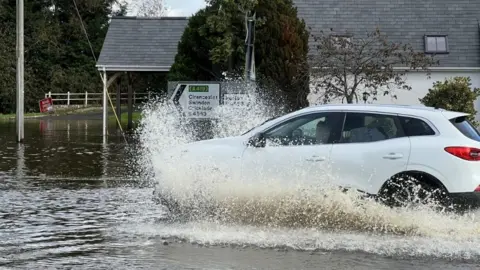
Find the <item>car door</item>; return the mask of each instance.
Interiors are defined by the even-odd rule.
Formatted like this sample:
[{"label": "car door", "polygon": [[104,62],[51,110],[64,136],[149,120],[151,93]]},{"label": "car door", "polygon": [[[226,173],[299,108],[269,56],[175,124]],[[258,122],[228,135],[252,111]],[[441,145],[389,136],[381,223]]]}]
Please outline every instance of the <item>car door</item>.
[{"label": "car door", "polygon": [[372,194],[376,194],[386,180],[398,173],[406,170],[410,153],[410,139],[405,135],[397,115],[393,114],[347,112],[339,143],[333,145],[331,153],[332,167],[333,173],[342,187],[353,188]]},{"label": "car door", "polygon": [[328,173],[328,164],[330,160],[330,153],[332,146],[332,142],[339,139],[343,114],[340,112],[322,112],[320,113],[310,113],[287,119],[260,133],[264,143],[259,146],[248,146],[245,150],[242,156],[242,177],[245,182],[252,182],[257,183],[262,181],[266,184],[276,184],[280,183],[291,185],[310,183],[319,183]]}]

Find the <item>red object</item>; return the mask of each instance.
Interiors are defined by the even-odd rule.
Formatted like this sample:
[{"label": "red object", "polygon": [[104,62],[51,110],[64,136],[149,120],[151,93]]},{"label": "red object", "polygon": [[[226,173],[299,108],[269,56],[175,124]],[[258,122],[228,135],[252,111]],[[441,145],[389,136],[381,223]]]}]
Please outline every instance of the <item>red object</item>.
[{"label": "red object", "polygon": [[473,191],[476,192],[480,192],[480,185]]},{"label": "red object", "polygon": [[470,161],[480,161],[480,149],[471,147],[465,147],[453,146],[451,147],[447,147],[446,146],[445,151],[459,158]]},{"label": "red object", "polygon": [[51,97],[40,100],[39,105],[40,103],[40,112],[42,113],[47,112],[49,111],[49,107],[53,107],[53,101]]}]

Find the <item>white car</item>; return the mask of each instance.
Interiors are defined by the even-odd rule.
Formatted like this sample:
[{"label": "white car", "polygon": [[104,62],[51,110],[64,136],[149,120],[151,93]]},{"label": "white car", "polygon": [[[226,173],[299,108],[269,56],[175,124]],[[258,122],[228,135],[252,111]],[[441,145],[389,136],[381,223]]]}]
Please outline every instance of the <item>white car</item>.
[{"label": "white car", "polygon": [[319,168],[329,168],[333,176],[334,184],[342,188],[358,190],[381,199],[392,206],[426,199],[432,195],[442,195],[434,197],[452,200],[457,204],[478,207],[480,199],[480,134],[467,119],[468,114],[421,106],[340,104],[314,106],[302,109],[277,118],[271,119],[239,136],[199,141],[184,145],[181,152],[214,165],[228,177],[239,179],[256,179],[263,174],[272,177],[282,177],[294,181],[300,173],[308,176],[305,181],[315,181],[320,177]]}]

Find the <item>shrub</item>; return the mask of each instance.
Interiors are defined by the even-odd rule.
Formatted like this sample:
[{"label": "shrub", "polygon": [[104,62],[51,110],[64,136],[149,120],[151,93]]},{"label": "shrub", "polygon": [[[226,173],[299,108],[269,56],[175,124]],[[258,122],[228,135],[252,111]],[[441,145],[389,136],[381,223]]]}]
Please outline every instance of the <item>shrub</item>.
[{"label": "shrub", "polygon": [[455,77],[451,79],[445,79],[445,81],[438,81],[433,84],[433,86],[423,98],[419,99],[420,102],[426,106],[446,109],[447,110],[462,112],[470,114],[468,118],[474,125],[478,127],[478,123],[474,120],[477,112],[474,105],[475,101],[480,95],[480,89],[476,88],[472,89],[470,77]]}]

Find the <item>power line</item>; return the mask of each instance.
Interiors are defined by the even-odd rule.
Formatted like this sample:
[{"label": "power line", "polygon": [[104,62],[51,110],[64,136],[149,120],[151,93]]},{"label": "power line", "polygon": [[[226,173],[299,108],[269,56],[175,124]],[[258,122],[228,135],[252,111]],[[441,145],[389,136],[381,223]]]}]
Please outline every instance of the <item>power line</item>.
[{"label": "power line", "polygon": [[[78,7],[76,3],[76,0],[72,0],[73,2],[82,27],[84,33],[88,43],[93,57],[96,63],[97,59],[94,52],[93,47],[89,39],[89,37],[80,14]],[[123,130],[121,126],[121,123],[117,115],[113,105],[112,101],[108,92],[108,89],[104,89],[112,107],[116,119],[119,126],[125,142],[125,143],[129,144],[126,138]],[[105,70],[104,72],[104,77],[99,71],[99,75],[101,78],[105,86],[107,83]],[[104,106],[106,106],[106,101],[104,101]],[[104,107],[104,114],[106,109]],[[103,120],[106,121],[105,119]],[[105,114],[104,117],[105,118]]]},{"label": "power line", "polygon": [[95,60],[96,63],[97,61],[93,48],[89,39],[89,37],[85,27],[79,11],[78,7],[76,3],[76,0],[73,0],[74,5],[78,16],[84,33],[88,42],[92,55]]}]

